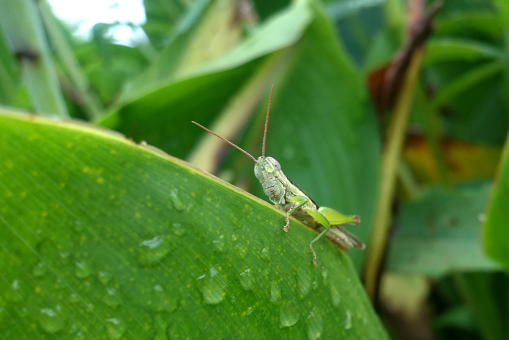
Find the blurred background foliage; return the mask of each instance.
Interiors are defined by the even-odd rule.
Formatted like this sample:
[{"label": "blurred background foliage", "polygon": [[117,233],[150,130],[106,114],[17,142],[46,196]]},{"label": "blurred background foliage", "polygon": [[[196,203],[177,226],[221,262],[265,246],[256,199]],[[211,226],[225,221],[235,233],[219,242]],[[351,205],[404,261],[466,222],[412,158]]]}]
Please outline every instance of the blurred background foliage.
[{"label": "blurred background foliage", "polygon": [[[137,142],[144,141],[265,199],[252,172],[252,162],[247,158],[189,123],[196,120],[258,157],[270,84],[275,84],[267,144],[268,154],[279,160],[286,174],[320,204],[363,217],[356,234],[367,243],[367,252],[353,251],[349,253],[358,271],[375,289],[368,292],[394,339],[508,339],[509,279],[509,154],[506,144],[509,121],[509,6],[506,0],[446,0],[431,21],[433,29],[422,49],[410,52],[412,62],[403,74],[417,73],[396,90],[396,104],[378,112],[369,94],[374,89],[369,77],[393,60],[412,39],[412,27],[433,3],[424,1],[376,0],[330,0],[321,2],[244,0],[144,0],[146,21],[141,27],[147,38],[129,46],[116,44],[107,32],[116,24],[95,24],[90,41],[72,35],[70,27],[55,17],[47,3],[42,0],[20,12],[35,24],[21,27],[8,10],[0,14],[0,104],[46,115],[67,116],[118,131]],[[405,109],[410,114],[400,130],[390,128]],[[393,181],[395,191],[385,191],[383,184]],[[42,27],[39,40],[33,37],[38,24]]]}]

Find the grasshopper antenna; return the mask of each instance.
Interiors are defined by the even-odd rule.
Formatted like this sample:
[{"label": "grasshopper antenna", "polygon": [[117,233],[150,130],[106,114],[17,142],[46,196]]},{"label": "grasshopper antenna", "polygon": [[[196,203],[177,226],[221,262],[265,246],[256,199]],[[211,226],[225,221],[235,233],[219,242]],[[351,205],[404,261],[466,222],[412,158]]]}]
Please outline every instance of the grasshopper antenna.
[{"label": "grasshopper antenna", "polygon": [[197,123],[193,121],[192,122],[192,123],[200,127],[210,133],[221,139],[242,152],[248,156],[256,162],[257,162],[255,158],[247,152],[226,139],[220,136],[208,129]]},{"label": "grasshopper antenna", "polygon": [[271,101],[273,90],[274,85],[272,85],[270,94],[269,99],[268,107],[265,125],[263,141],[262,148],[262,157],[265,157],[265,153],[266,137],[268,124],[269,118],[270,109]]}]

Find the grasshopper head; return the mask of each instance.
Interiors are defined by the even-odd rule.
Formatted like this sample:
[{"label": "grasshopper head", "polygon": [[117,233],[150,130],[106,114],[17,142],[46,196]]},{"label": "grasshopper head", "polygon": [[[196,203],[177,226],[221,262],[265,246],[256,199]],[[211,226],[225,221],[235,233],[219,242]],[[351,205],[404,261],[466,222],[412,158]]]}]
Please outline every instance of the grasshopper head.
[{"label": "grasshopper head", "polygon": [[254,170],[255,175],[260,182],[264,192],[274,204],[285,204],[285,187],[283,182],[282,184],[282,177],[284,177],[281,171],[281,166],[274,158],[261,156],[257,159],[256,164]]},{"label": "grasshopper head", "polygon": [[254,168],[254,173],[257,179],[262,180],[267,177],[271,177],[275,176],[278,171],[281,171],[281,167],[279,163],[275,159],[271,157],[264,157],[262,156],[258,158]]}]

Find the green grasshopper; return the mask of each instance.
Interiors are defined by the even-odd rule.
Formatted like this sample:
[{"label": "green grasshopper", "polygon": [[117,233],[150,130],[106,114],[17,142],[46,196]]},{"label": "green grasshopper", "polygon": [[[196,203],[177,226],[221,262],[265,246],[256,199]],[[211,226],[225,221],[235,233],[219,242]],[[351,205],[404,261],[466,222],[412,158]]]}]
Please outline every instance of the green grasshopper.
[{"label": "green grasshopper", "polygon": [[317,257],[312,244],[317,241],[325,235],[343,250],[347,251],[351,248],[364,249],[365,245],[356,237],[345,230],[341,225],[348,224],[353,224],[357,225],[361,222],[359,216],[347,216],[333,209],[326,207],[319,207],[304,191],[300,189],[287,178],[281,170],[280,164],[273,157],[265,157],[265,148],[267,129],[268,124],[273,87],[272,85],[266,118],[262,148],[262,155],[257,160],[250,154],[236,145],[199,124],[193,121],[193,123],[231,145],[245,154],[256,162],[254,169],[255,176],[259,180],[264,192],[275,206],[286,213],[285,224],[283,228],[285,232],[289,232],[289,224],[290,214],[303,223],[319,231],[319,235],[310,242],[309,246],[310,252],[313,256],[313,263],[317,266]]}]

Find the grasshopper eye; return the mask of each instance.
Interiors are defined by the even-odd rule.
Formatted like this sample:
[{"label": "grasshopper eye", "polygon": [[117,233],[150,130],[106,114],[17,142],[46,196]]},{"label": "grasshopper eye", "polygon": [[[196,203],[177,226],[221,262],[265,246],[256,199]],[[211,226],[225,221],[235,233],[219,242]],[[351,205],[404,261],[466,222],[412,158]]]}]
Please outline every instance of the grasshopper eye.
[{"label": "grasshopper eye", "polygon": [[258,176],[258,166],[259,165],[255,164],[254,171],[255,176],[258,180],[259,179]]},{"label": "grasshopper eye", "polygon": [[281,169],[281,167],[277,160],[275,160],[275,159],[271,157],[268,157],[266,158],[269,163],[273,166],[276,171],[280,171]]}]

